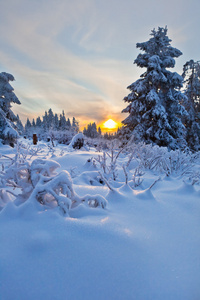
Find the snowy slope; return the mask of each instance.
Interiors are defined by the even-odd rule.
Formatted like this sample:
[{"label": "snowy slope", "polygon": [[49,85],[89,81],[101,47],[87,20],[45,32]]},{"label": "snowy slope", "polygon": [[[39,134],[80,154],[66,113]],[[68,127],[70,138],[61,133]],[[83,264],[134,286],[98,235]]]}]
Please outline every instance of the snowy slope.
[{"label": "snowy slope", "polygon": [[[109,203],[106,208],[91,208],[81,204],[70,212],[70,216],[64,217],[55,210],[39,209],[29,201],[17,207],[13,202],[9,202],[0,213],[0,299],[4,300],[43,299],[61,300],[70,299],[106,299],[167,300],[171,299],[192,300],[200,299],[200,201],[200,189],[198,185],[192,185],[184,182],[182,176],[167,176],[150,171],[145,172],[142,185],[138,188],[133,190],[129,184],[125,184],[124,174],[121,167],[123,161],[127,161],[127,155],[121,155],[119,162],[119,183],[111,192],[106,185],[95,183],[95,167],[87,160],[99,154],[93,151],[73,151],[61,156],[54,154],[54,159],[61,164],[61,168],[69,171],[75,167],[73,178],[74,188],[77,194],[81,196],[88,194],[99,194],[105,197]],[[5,148],[6,155],[10,155],[7,148],[1,147],[2,154]],[[147,188],[160,177],[151,190]],[[58,148],[57,154],[61,152]]]}]

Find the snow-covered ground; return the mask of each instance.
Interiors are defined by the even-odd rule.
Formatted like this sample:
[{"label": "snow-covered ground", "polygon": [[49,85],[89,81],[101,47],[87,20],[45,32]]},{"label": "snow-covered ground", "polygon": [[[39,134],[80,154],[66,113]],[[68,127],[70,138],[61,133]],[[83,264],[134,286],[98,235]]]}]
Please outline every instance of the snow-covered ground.
[{"label": "snow-covered ground", "polygon": [[[181,168],[175,172],[170,172],[169,176],[155,168],[151,170],[143,165],[142,173],[137,179],[136,184],[132,179],[139,160],[134,155],[127,168],[123,170],[122,166],[128,164],[130,153],[121,153],[117,160],[115,172],[116,180],[103,173],[103,168],[98,161],[101,154],[92,149],[74,150],[65,146],[57,146],[52,153],[45,144],[41,145],[41,150],[31,160],[39,157],[53,160],[60,164],[58,171],[67,170],[71,175],[75,192],[80,198],[87,194],[94,195],[99,195],[107,200],[107,207],[90,207],[83,202],[69,211],[68,215],[62,215],[57,208],[45,208],[40,204],[35,205],[34,201],[27,201],[23,204],[16,206],[11,199],[4,206],[0,213],[0,300],[7,300],[65,300],[100,299],[127,300],[131,299],[142,300],[200,300],[200,186],[196,183],[192,185]],[[0,153],[13,158],[16,150],[6,146],[0,146]],[[8,164],[8,159],[2,155],[0,162],[4,164],[5,170]],[[193,172],[197,172],[199,168],[199,158],[194,163]],[[107,179],[111,189],[102,180],[99,172]],[[140,176],[143,181],[138,187],[136,186]],[[126,184],[126,173],[128,178]],[[107,164],[109,160],[107,155]]]}]

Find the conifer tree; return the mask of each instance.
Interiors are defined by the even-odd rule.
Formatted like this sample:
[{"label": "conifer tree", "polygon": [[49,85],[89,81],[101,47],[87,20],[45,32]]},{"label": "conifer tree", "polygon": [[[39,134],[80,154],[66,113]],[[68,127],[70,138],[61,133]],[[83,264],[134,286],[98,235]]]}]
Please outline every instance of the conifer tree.
[{"label": "conifer tree", "polygon": [[36,127],[40,128],[42,126],[42,122],[40,117],[37,117],[36,122]]},{"label": "conifer tree", "polygon": [[17,115],[17,119],[16,124],[17,130],[20,135],[24,134],[24,128],[22,123],[18,114]]},{"label": "conifer tree", "polygon": [[98,135],[96,123],[94,122],[91,127],[91,133],[93,138],[96,138]]},{"label": "conifer tree", "polygon": [[60,115],[60,129],[62,130],[66,130],[67,126],[67,123],[64,110],[62,111],[62,115]]},{"label": "conifer tree", "polygon": [[48,115],[46,111],[45,110],[45,115],[43,116],[43,120],[42,124],[44,132],[46,132],[48,129]]},{"label": "conifer tree", "polygon": [[71,123],[69,118],[68,117],[66,124],[67,130],[70,130],[71,128]]},{"label": "conifer tree", "polygon": [[187,113],[183,106],[178,103],[183,99],[184,95],[180,91],[180,87],[182,87],[183,78],[175,72],[171,72],[166,68],[173,68],[175,64],[175,58],[179,57],[182,54],[180,50],[173,48],[170,44],[171,40],[167,37],[167,27],[163,28],[159,27],[157,31],[154,28],[151,33],[151,38],[146,42],[136,44],[136,47],[143,51],[145,53],[140,53],[135,60],[134,63],[141,68],[146,68],[146,71],[139,77],[142,77],[127,87],[132,92],[123,99],[129,104],[122,112],[129,113],[128,117],[123,122],[126,131],[128,129],[133,136],[134,140],[138,142],[143,141],[147,143],[152,143],[161,146],[166,146],[171,149],[182,148],[186,147],[186,129],[183,123],[184,119],[187,118]]},{"label": "conifer tree", "polygon": [[79,124],[77,120],[76,121],[75,117],[73,117],[72,122],[72,126],[71,126],[73,131],[76,132],[80,131],[79,130]]},{"label": "conifer tree", "polygon": [[54,118],[54,123],[53,128],[56,130],[60,129],[59,128],[59,122],[58,115],[56,112]]},{"label": "conifer tree", "polygon": [[194,60],[189,60],[191,61],[186,62],[183,67],[183,72],[182,76],[184,80],[185,93],[188,99],[190,109],[196,112],[200,112],[200,61],[194,62]]},{"label": "conifer tree", "polygon": [[52,109],[50,108],[48,112],[47,121],[47,125],[48,129],[51,128],[53,128],[54,122],[54,115]]},{"label": "conifer tree", "polygon": [[17,121],[17,117],[14,114],[11,109],[11,105],[12,103],[21,104],[19,100],[13,91],[14,91],[13,87],[11,86],[9,82],[15,80],[13,76],[13,75],[10,74],[5,72],[1,72],[3,73],[0,73],[0,139],[2,139],[3,143],[13,145],[13,144],[18,136],[17,128],[16,127],[15,122]]},{"label": "conifer tree", "polygon": [[33,117],[32,123],[32,127],[36,127],[36,124],[34,119]]},{"label": "conifer tree", "polygon": [[190,60],[184,64],[182,77],[184,78],[184,86],[186,98],[183,99],[183,104],[186,109],[188,113],[189,117],[186,121],[187,134],[186,138],[189,146],[192,150],[196,151],[200,149],[200,93],[200,61],[194,62],[194,60]]},{"label": "conifer tree", "polygon": [[100,125],[98,128],[98,133],[100,137],[102,133],[101,130]]},{"label": "conifer tree", "polygon": [[[87,126],[87,128],[84,128],[83,133],[85,135],[88,137],[93,138],[97,138],[99,134],[97,131],[97,127],[95,122],[93,123],[89,123]],[[100,127],[99,128],[100,130]]]},{"label": "conifer tree", "polygon": [[28,117],[25,125],[25,133],[27,136],[31,136],[32,130],[31,131],[32,127],[31,123]]}]

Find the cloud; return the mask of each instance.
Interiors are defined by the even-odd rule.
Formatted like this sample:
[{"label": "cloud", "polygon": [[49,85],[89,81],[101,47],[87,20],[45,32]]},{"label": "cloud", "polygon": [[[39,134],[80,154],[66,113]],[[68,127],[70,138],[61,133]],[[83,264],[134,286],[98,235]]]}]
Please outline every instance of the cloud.
[{"label": "cloud", "polygon": [[[55,42],[49,39],[44,41],[42,36],[34,33],[26,46],[24,46],[25,43],[24,36],[18,36],[18,43],[13,42],[12,47],[17,48],[17,51],[27,56],[30,62],[19,60],[15,55],[11,58],[0,50],[0,56],[3,60],[13,71],[15,77],[17,78],[15,74],[19,74],[19,78],[24,82],[23,87],[20,81],[18,87],[18,79],[16,85],[16,90],[20,96],[22,104],[26,106],[24,110],[24,114],[30,110],[30,114],[34,110],[36,114],[43,112],[46,107],[46,111],[50,106],[54,111],[64,110],[69,111],[75,116],[81,116],[82,119],[87,118],[93,114],[93,119],[98,120],[107,114],[106,107],[115,113],[123,96],[122,81],[125,86],[130,83],[128,79],[125,83],[126,74],[123,74],[124,62],[118,62],[114,60],[108,60],[101,58],[95,60],[88,58],[84,59],[75,55]],[[101,108],[101,114],[97,104],[101,98],[104,103]],[[97,103],[91,106],[91,102]],[[88,111],[92,106],[90,114]]]},{"label": "cloud", "polygon": [[[153,27],[168,25],[172,45],[179,49],[179,45],[185,45],[189,38],[188,31],[192,23],[184,21],[184,26],[180,21],[182,14],[186,12],[191,13],[188,5],[185,1],[176,3],[171,0],[167,2],[154,0],[153,2],[144,1],[142,6],[140,1],[124,0],[97,1],[93,0],[61,0],[53,1],[37,0],[33,1],[17,0],[11,0],[2,2],[2,8],[0,12],[0,34],[1,38],[0,63],[2,70],[12,73],[17,80],[12,84],[22,103],[21,108],[14,108],[24,117],[41,115],[51,107],[53,111],[59,113],[62,109],[71,116],[79,118],[82,123],[93,121],[99,122],[111,115],[119,120],[124,118],[120,111],[126,106],[121,99],[128,94],[126,87],[137,79],[143,71],[132,64],[138,53],[135,44],[149,39],[149,35]],[[178,12],[171,11],[174,6]]]}]

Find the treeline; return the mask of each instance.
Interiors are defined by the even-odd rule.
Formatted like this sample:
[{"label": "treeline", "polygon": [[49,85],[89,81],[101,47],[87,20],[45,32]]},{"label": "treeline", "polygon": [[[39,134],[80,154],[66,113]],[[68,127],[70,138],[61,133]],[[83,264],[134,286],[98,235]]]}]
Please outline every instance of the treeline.
[{"label": "treeline", "polygon": [[43,140],[50,140],[48,139],[56,140],[60,143],[69,143],[69,142],[75,134],[79,132],[79,122],[73,116],[72,120],[66,117],[63,109],[62,114],[58,115],[57,113],[54,114],[51,108],[41,117],[39,115],[35,120],[33,117],[32,122],[28,117],[24,127],[17,114],[17,121],[16,123],[19,134],[24,136],[27,138],[32,138],[33,134],[37,134],[38,139]]},{"label": "treeline", "polygon": [[97,129],[97,126],[95,122],[94,123],[90,123],[84,128],[83,133],[86,137],[91,138],[93,139],[102,137],[103,138],[108,140],[112,140],[118,138],[120,138],[120,128],[118,128],[117,132],[109,133],[111,132],[105,132],[103,135],[100,125]]},{"label": "treeline", "polygon": [[24,133],[29,136],[30,129],[37,131],[37,129],[41,129],[46,132],[46,131],[53,130],[73,130],[74,132],[78,132],[79,130],[79,124],[77,120],[73,117],[71,122],[69,118],[66,119],[64,110],[63,109],[62,114],[59,115],[59,117],[57,113],[54,114],[51,108],[47,111],[49,112],[45,111],[45,115],[41,117],[43,118],[37,117],[38,118],[32,120],[32,122],[31,122],[28,117],[24,128]]},{"label": "treeline", "polygon": [[[74,135],[79,132],[79,123],[74,116],[72,119],[66,118],[64,110],[63,109],[62,114],[58,115],[57,113],[54,114],[51,108],[41,117],[39,116],[35,119],[30,120],[28,117],[24,126],[23,125],[18,115],[17,116],[16,127],[17,125],[17,130],[21,136],[28,138],[32,138],[34,133],[36,134],[39,140],[56,140],[60,143],[68,144],[71,140]],[[118,137],[116,133],[106,133],[102,134],[101,128],[97,126],[95,122],[90,123],[84,128],[83,133],[86,137],[94,139],[99,138],[104,138],[110,140]]]},{"label": "treeline", "polygon": [[96,138],[100,136],[101,136],[102,132],[101,133],[101,129],[99,126],[97,130],[97,126],[95,122],[94,123],[90,123],[87,125],[88,126],[84,128],[83,133],[86,136],[90,138]]}]

